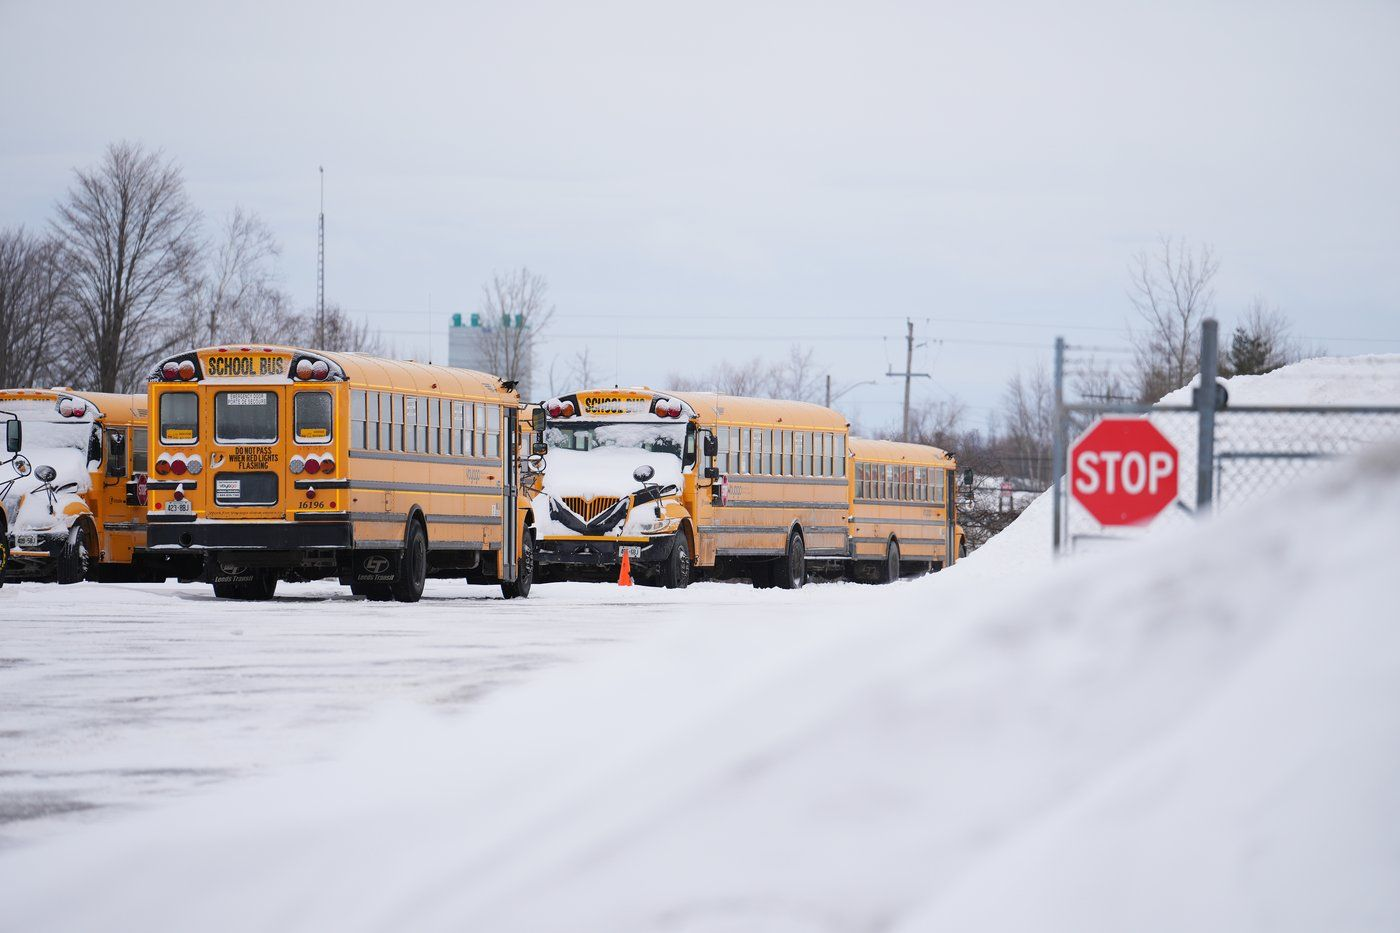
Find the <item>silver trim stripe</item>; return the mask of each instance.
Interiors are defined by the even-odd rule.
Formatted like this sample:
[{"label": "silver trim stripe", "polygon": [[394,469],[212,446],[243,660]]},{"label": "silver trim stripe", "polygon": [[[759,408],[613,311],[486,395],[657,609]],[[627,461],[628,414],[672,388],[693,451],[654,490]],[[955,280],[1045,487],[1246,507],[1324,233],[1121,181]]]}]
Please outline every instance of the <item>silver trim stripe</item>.
[{"label": "silver trim stripe", "polygon": [[849,481],[845,478],[818,478],[757,475],[734,473],[726,473],[730,486],[748,483],[760,483],[825,486],[849,486]]},{"label": "silver trim stripe", "polygon": [[410,462],[428,464],[441,464],[501,467],[502,459],[450,456],[350,449],[350,457],[360,459],[384,460]]},{"label": "silver trim stripe", "polygon": [[870,517],[857,515],[853,524],[862,525],[906,525],[923,526],[942,529],[947,525],[943,519],[933,520],[910,518],[892,518]]},{"label": "silver trim stripe", "polygon": [[848,507],[846,502],[769,501],[765,500],[738,500],[731,498],[719,508],[783,508],[806,509],[844,509]]},{"label": "silver trim stripe", "polygon": [[[500,517],[464,515],[465,516],[426,514],[425,518],[429,524],[499,525],[501,521]],[[384,523],[401,525],[406,522],[408,517],[406,513],[374,512],[351,512],[347,515],[352,522]]]},{"label": "silver trim stripe", "polygon": [[413,482],[371,481],[353,480],[350,487],[354,490],[461,493],[472,495],[486,495],[499,496],[503,494],[503,486],[473,486],[454,484],[437,484]]},{"label": "silver trim stripe", "polygon": [[[711,525],[698,527],[701,533],[762,533],[785,534],[790,530],[790,525],[771,526]],[[807,535],[845,535],[846,529],[841,526],[803,526],[802,531]]]}]

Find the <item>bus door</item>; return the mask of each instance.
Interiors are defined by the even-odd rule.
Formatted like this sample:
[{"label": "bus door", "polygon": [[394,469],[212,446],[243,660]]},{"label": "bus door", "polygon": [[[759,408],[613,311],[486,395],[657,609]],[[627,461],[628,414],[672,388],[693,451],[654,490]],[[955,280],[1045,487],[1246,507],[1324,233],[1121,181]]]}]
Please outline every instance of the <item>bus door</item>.
[{"label": "bus door", "polygon": [[952,566],[956,559],[956,518],[955,514],[956,502],[956,473],[954,469],[945,469],[945,505],[944,512],[945,534],[945,554],[944,567]]},{"label": "bus door", "polygon": [[103,561],[125,563],[132,561],[133,549],[144,546],[145,505],[137,500],[132,483],[138,462],[144,472],[146,456],[146,428],[126,425],[111,425],[104,429],[104,454],[101,492],[93,504]]},{"label": "bus door", "polygon": [[516,580],[518,571],[519,525],[521,514],[518,501],[520,465],[518,411],[514,406],[504,407],[503,429],[504,433],[501,444],[503,472],[502,480],[503,498],[501,509],[503,537],[501,563],[501,581],[512,582]]}]

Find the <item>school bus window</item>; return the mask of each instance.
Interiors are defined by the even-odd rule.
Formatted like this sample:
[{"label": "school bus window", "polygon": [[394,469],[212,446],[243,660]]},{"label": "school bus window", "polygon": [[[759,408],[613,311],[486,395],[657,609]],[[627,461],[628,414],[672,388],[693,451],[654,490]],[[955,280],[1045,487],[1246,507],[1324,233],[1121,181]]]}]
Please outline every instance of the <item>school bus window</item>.
[{"label": "school bus window", "polygon": [[132,429],[128,446],[131,453],[131,471],[133,475],[139,473],[143,474],[148,472],[148,430],[144,427],[137,427]]},{"label": "school bus window", "polygon": [[164,444],[192,444],[198,440],[198,399],[194,392],[166,392],[161,395],[159,410],[159,419],[161,439]]},{"label": "school bus window", "polygon": [[486,405],[487,422],[486,439],[487,456],[492,458],[499,457],[500,409],[494,405]]},{"label": "school bus window", "polygon": [[333,406],[331,393],[322,391],[301,391],[294,395],[293,410],[295,439],[297,443],[322,444],[329,443],[332,439],[332,412]]},{"label": "school bus window", "polygon": [[837,433],[836,437],[835,458],[837,462],[836,476],[846,477],[846,460],[845,435]]},{"label": "school bus window", "polygon": [[364,449],[366,442],[365,411],[366,405],[365,391],[361,390],[353,390],[351,394],[351,446],[355,449]]},{"label": "school bus window", "polygon": [[267,391],[224,391],[215,394],[214,407],[214,429],[216,442],[223,444],[270,444],[278,441],[279,431],[278,421],[279,413],[278,397],[276,393]]},{"label": "school bus window", "polygon": [[463,445],[464,407],[462,402],[454,401],[451,404],[451,455],[462,457],[465,453]]}]

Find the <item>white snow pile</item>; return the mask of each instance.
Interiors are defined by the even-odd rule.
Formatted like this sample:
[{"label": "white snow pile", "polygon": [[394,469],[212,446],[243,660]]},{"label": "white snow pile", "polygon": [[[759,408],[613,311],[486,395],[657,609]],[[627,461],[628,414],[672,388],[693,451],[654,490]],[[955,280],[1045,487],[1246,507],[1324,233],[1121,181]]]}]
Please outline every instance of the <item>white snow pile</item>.
[{"label": "white snow pile", "polygon": [[[1252,376],[1236,376],[1224,381],[1229,391],[1229,405],[1284,405],[1355,406],[1400,404],[1400,354],[1378,354],[1346,357],[1325,357],[1302,361],[1264,375]],[[1170,393],[1161,400],[1163,404],[1191,404],[1192,387],[1187,386]]]},{"label": "white snow pile", "polygon": [[1400,450],[1384,447],[1272,502],[1015,584],[1017,571],[989,548],[942,575],[885,590],[853,586],[761,595],[752,614],[683,623],[599,661],[487,699],[472,715],[451,722],[409,709],[387,713],[339,761],[240,785],[0,857],[0,928],[17,930],[574,931],[1086,930],[1391,930],[1400,910],[1400,628],[1396,624]]}]

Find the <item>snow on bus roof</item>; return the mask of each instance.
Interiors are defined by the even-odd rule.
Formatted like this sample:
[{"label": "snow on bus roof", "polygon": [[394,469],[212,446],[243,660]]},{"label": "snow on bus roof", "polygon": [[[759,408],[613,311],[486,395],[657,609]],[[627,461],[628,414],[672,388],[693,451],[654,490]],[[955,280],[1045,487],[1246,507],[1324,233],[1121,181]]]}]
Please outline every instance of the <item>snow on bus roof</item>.
[{"label": "snow on bus roof", "polygon": [[349,381],[379,387],[481,396],[503,400],[518,400],[518,394],[502,386],[500,377],[489,373],[461,368],[386,358],[353,351],[324,351],[313,348],[258,343],[207,346],[188,351],[202,357],[206,354],[237,351],[272,353],[293,355],[304,354],[323,358],[339,365]]},{"label": "snow on bus roof", "polygon": [[[87,403],[92,414],[79,420],[108,421],[115,423],[126,423],[144,421],[147,416],[147,398],[144,393],[136,394],[110,393],[80,391],[64,387],[46,388],[20,388],[0,389],[0,407],[17,402],[44,402],[51,403],[65,397],[76,399]],[[57,421],[59,417],[55,410],[54,417]]]},{"label": "snow on bus roof", "polygon": [[559,396],[622,392],[650,395],[654,397],[679,399],[693,409],[702,423],[744,423],[781,424],[788,427],[819,430],[842,430],[848,426],[845,416],[835,410],[813,403],[789,400],[725,395],[713,392],[685,390],[681,391],[657,390],[643,386],[627,387],[596,387],[560,393]]},{"label": "snow on bus roof", "polygon": [[888,440],[861,438],[853,435],[848,438],[848,448],[857,460],[906,461],[913,463],[927,463],[933,461],[950,461],[954,459],[947,451],[933,446]]}]

